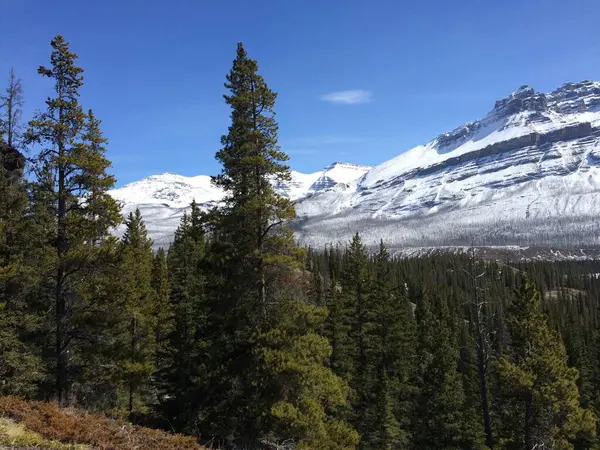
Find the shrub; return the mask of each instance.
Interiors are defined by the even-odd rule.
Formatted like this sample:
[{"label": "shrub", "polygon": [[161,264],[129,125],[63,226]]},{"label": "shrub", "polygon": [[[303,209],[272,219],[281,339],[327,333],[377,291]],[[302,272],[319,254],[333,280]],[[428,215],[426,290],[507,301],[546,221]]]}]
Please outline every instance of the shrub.
[{"label": "shrub", "polygon": [[84,444],[100,450],[143,450],[147,449],[162,450],[202,450],[192,437],[167,433],[163,431],[142,427],[109,419],[104,416],[77,411],[70,409],[61,409],[54,403],[32,402],[16,397],[0,397],[0,417],[8,418],[20,423],[26,429],[39,434],[46,439],[66,444]]},{"label": "shrub", "polygon": [[33,449],[56,450],[89,450],[90,447],[81,445],[69,444],[65,444],[57,441],[47,440],[37,433],[25,429],[22,424],[18,424],[8,419],[4,419],[0,418],[0,446],[8,446],[9,449]]}]

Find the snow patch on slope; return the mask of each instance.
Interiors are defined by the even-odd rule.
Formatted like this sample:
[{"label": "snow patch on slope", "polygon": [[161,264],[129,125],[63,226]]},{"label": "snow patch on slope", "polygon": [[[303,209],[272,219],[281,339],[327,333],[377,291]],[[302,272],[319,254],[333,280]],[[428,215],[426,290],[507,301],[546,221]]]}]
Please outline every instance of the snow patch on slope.
[{"label": "snow patch on slope", "polygon": [[131,183],[110,192],[113,198],[127,204],[157,204],[172,207],[188,207],[194,198],[200,204],[216,202],[222,199],[224,193],[212,184],[209,176],[201,175],[193,177],[189,177],[168,173],[160,175],[153,175],[136,182]]},{"label": "snow patch on slope", "polygon": [[[202,175],[189,177],[168,173],[153,175],[109,192],[122,205],[125,216],[139,208],[145,220],[149,234],[155,242],[156,246],[163,246],[168,244],[184,213],[194,199],[203,210],[216,205],[226,196],[223,191],[212,184],[210,176]],[[345,187],[349,183],[365,174],[372,167],[337,162],[320,171],[308,174],[295,171],[291,171],[291,181],[273,183],[278,193],[293,200],[298,200],[316,193]],[[122,228],[116,232],[122,232]]]}]

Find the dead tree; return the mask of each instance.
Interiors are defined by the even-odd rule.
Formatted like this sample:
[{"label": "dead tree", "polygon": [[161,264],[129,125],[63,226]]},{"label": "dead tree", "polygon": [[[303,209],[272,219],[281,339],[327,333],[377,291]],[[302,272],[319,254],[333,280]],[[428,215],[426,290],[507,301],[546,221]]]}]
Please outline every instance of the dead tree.
[{"label": "dead tree", "polygon": [[2,112],[2,132],[6,137],[6,142],[10,148],[18,148],[20,143],[21,129],[21,122],[22,110],[24,103],[23,90],[21,81],[15,74],[14,69],[10,69],[9,84],[5,91],[0,97]]},{"label": "dead tree", "polygon": [[476,361],[475,361],[480,392],[481,407],[481,411],[487,447],[493,450],[494,442],[489,398],[488,381],[491,359],[491,345],[490,332],[488,320],[488,308],[487,301],[485,297],[485,288],[482,284],[482,279],[486,273],[485,267],[478,268],[478,262],[473,245],[469,251],[469,262],[467,268],[454,266],[455,268],[462,271],[466,276],[470,283],[470,296],[467,300],[469,308],[470,321],[475,333],[474,337],[476,352]]}]

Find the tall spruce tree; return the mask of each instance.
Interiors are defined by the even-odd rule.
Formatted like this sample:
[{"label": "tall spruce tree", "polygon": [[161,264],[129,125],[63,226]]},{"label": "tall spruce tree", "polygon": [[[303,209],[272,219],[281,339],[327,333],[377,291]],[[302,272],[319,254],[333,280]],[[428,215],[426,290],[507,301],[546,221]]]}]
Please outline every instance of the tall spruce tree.
[{"label": "tall spruce tree", "polygon": [[369,349],[373,345],[370,327],[371,311],[369,293],[371,282],[369,271],[369,259],[366,248],[362,243],[360,236],[357,232],[351,241],[344,258],[344,267],[342,279],[342,294],[347,310],[351,311],[349,332],[352,344],[352,352],[349,356],[352,361],[350,372],[345,378],[349,383],[352,389],[352,403],[357,414],[354,419],[355,425],[360,433],[362,427],[366,425],[366,420],[363,414],[367,412],[367,406],[369,402],[369,395],[372,390],[372,377],[369,356]]},{"label": "tall spruce tree", "polygon": [[210,296],[211,373],[212,397],[206,409],[208,421],[218,426],[227,438],[254,447],[263,439],[274,441],[294,439],[300,448],[322,448],[331,449],[354,448],[357,433],[328,413],[332,408],[346,402],[344,384],[325,366],[331,351],[326,339],[317,333],[326,317],[323,309],[310,304],[307,294],[308,288],[303,269],[302,252],[294,246],[292,231],[284,225],[295,215],[292,201],[277,194],[271,183],[290,179],[289,167],[284,164],[288,158],[277,146],[277,124],[274,117],[275,96],[258,73],[258,63],[248,57],[242,44],[238,44],[237,54],[225,85],[230,93],[224,98],[232,110],[230,131],[222,139],[223,148],[215,156],[223,166],[221,174],[213,179],[215,184],[225,190],[224,206],[214,214],[214,242],[211,246],[211,262],[215,273],[210,281],[220,287],[218,295]]},{"label": "tall spruce tree", "polygon": [[372,342],[367,353],[372,380],[369,387],[371,393],[364,407],[366,411],[364,415],[366,425],[362,435],[361,448],[394,449],[407,449],[411,447],[410,418],[413,412],[412,403],[414,399],[414,390],[416,362],[416,339],[411,307],[401,290],[393,288],[390,258],[385,245],[381,241],[378,253],[375,257],[375,272],[374,281],[370,296],[370,313],[369,330]]},{"label": "tall spruce tree", "polygon": [[171,331],[173,324],[173,312],[170,306],[170,291],[169,278],[166,253],[162,247],[154,254],[152,269],[151,286],[153,290],[155,309],[154,308],[155,338],[155,367],[158,374],[165,367],[166,361],[166,357],[170,351],[168,347],[168,337]]},{"label": "tall spruce tree", "polygon": [[114,242],[107,238],[110,226],[115,226],[121,219],[118,204],[106,193],[114,184],[114,178],[106,173],[111,164],[105,157],[104,141],[97,129],[98,122],[91,116],[84,113],[79,103],[79,92],[83,82],[82,69],[76,65],[77,56],[69,50],[69,44],[59,34],[51,42],[52,50],[50,68],[40,67],[37,72],[54,80],[55,96],[47,98],[45,111],[39,113],[29,124],[26,140],[39,150],[33,161],[34,182],[32,187],[33,209],[37,221],[46,234],[45,248],[54,252],[41,250],[46,258],[45,277],[41,287],[53,313],[48,322],[54,336],[53,362],[55,377],[55,395],[61,407],[68,403],[71,380],[71,361],[77,356],[76,343],[82,339],[89,341],[95,339],[90,336],[82,317],[92,317],[96,304],[93,298],[86,298],[83,292],[93,277],[98,276],[106,265],[105,255],[109,250],[104,244]]},{"label": "tall spruce tree", "polygon": [[498,365],[498,376],[502,387],[503,405],[503,427],[501,441],[503,448],[532,450],[537,448],[574,449],[573,441],[582,438],[593,439],[595,435],[595,419],[592,412],[581,407],[577,383],[578,371],[568,366],[566,349],[559,335],[547,325],[547,316],[540,311],[540,293],[530,281],[525,278],[509,310],[508,326],[511,337],[510,352],[500,359]]},{"label": "tall spruce tree", "polygon": [[122,239],[120,252],[121,274],[121,286],[123,294],[123,300],[120,316],[121,321],[117,335],[119,341],[120,355],[119,373],[126,392],[127,410],[131,421],[139,413],[144,413],[153,394],[151,388],[151,377],[155,370],[156,352],[155,341],[157,325],[157,314],[156,296],[152,288],[153,259],[152,242],[149,238],[139,208],[130,213],[125,223],[125,231]]},{"label": "tall spruce tree", "polygon": [[204,267],[206,254],[204,230],[198,205],[193,201],[190,213],[184,213],[167,256],[169,295],[168,309],[171,315],[171,319],[161,323],[168,326],[161,332],[165,337],[159,348],[163,359],[158,373],[161,397],[161,412],[179,430],[191,433],[197,432],[199,412],[205,400],[205,383],[207,354],[205,337],[206,319],[206,277]]}]

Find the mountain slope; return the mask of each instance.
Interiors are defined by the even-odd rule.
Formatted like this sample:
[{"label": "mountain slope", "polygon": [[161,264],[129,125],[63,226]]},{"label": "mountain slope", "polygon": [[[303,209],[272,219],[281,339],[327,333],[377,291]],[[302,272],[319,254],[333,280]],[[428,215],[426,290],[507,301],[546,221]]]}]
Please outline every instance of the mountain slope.
[{"label": "mountain slope", "polygon": [[[392,247],[468,245],[472,242],[482,245],[595,245],[600,211],[600,82],[585,81],[578,83],[568,83],[549,93],[538,93],[526,85],[498,102],[484,118],[461,126],[373,168],[338,163],[313,174],[292,173],[292,182],[275,184],[278,191],[296,201],[299,219],[295,225],[299,239],[315,245],[348,240],[358,229],[368,244],[375,244],[381,237]],[[141,208],[153,237],[160,244],[168,241],[184,209],[193,198],[206,207],[220,200],[223,194],[210,185],[209,177],[202,176],[189,178],[166,174],[148,178],[113,191],[113,195],[124,202],[126,212],[137,206]]]},{"label": "mountain slope", "polygon": [[[203,209],[214,206],[223,199],[224,193],[218,188],[212,185],[210,176],[202,175],[190,177],[166,173],[161,175],[154,175],[132,183],[111,191],[111,195],[123,205],[124,215],[139,208],[143,215],[150,235],[157,246],[167,246],[184,213],[194,199]],[[370,170],[370,167],[340,162],[336,162],[320,171],[308,174],[291,171],[291,181],[274,183],[275,189],[281,194],[293,200],[297,200],[317,193],[335,189],[343,189]]]},{"label": "mountain slope", "polygon": [[481,120],[463,125],[374,168],[343,192],[326,192],[301,201],[296,208],[304,219],[299,227],[300,237],[313,244],[348,239],[352,229],[360,228],[372,244],[381,237],[395,246],[430,245],[466,245],[470,240],[489,245],[545,243],[555,238],[562,244],[589,242],[600,207],[600,83],[587,82],[566,84],[549,94],[538,93],[526,86],[497,102],[492,111]]}]

